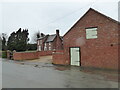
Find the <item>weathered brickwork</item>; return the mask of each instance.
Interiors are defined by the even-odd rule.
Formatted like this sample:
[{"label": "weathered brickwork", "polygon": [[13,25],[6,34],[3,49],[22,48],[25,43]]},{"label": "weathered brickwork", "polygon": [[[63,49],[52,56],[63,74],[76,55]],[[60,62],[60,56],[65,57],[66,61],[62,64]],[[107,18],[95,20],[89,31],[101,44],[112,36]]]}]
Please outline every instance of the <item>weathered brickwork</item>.
[{"label": "weathered brickwork", "polygon": [[15,52],[13,55],[13,59],[16,60],[30,60],[39,58],[39,56],[37,52]]},{"label": "weathered brickwork", "polygon": [[41,57],[42,56],[52,55],[52,51],[41,51],[39,52],[17,52],[13,53],[13,59],[16,60],[28,60],[37,59]]},{"label": "weathered brickwork", "polygon": [[53,64],[57,64],[66,65],[65,59],[64,52],[63,50],[56,50],[58,51],[54,51],[52,54],[53,62]]},{"label": "weathered brickwork", "polygon": [[[80,57],[81,66],[90,67],[106,68],[113,69],[117,69],[118,67],[118,40],[119,36],[118,31],[118,27],[119,27],[117,22],[107,17],[92,9],[90,9],[73,27],[65,34],[63,38],[64,52],[64,56],[65,64],[70,64],[70,52],[69,48],[72,47],[80,47],[80,53],[81,59]],[[86,28],[90,28],[88,27],[97,27],[98,32],[97,36],[99,37],[95,39],[86,39]]]},{"label": "weathered brickwork", "polygon": [[39,51],[41,52],[37,52],[40,58],[41,55],[42,56],[52,55],[52,51]]}]

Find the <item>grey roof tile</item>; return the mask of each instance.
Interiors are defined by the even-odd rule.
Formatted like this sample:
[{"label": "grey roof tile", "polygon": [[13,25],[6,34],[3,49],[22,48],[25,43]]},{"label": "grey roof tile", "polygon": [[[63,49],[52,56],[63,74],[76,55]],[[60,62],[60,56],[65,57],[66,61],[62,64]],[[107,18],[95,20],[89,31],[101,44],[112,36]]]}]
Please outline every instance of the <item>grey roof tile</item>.
[{"label": "grey roof tile", "polygon": [[52,34],[54,35],[49,35],[46,41],[46,42],[50,42],[54,40],[56,36],[56,34]]}]

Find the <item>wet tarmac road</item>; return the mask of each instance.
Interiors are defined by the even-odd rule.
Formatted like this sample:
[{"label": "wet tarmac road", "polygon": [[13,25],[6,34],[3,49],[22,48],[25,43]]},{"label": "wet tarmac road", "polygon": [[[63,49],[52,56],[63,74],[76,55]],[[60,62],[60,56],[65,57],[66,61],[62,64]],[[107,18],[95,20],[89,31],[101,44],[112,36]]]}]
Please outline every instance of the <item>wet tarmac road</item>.
[{"label": "wet tarmac road", "polygon": [[[83,70],[82,70],[78,67],[62,66],[58,66],[50,64],[52,63],[38,62],[25,62],[13,61],[3,60],[2,65],[3,69],[2,74],[3,77],[1,78],[3,79],[2,82],[3,88],[116,88],[118,87],[118,83],[116,80],[116,76],[117,75],[112,73],[107,75],[107,74],[103,73],[106,75],[99,74],[98,72],[96,73],[90,72]],[[115,79],[113,79],[107,78],[108,75],[112,75]]]},{"label": "wet tarmac road", "polygon": [[2,89],[2,60],[0,58],[0,90]]}]

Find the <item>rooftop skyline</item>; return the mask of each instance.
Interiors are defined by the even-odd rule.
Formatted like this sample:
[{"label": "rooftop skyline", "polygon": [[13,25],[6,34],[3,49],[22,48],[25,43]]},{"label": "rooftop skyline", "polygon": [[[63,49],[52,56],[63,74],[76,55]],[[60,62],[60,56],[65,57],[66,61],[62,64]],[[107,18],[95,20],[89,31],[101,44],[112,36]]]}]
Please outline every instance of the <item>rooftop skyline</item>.
[{"label": "rooftop skyline", "polygon": [[2,31],[3,33],[7,33],[8,35],[14,31],[16,31],[20,28],[25,29],[25,28],[29,30],[30,35],[29,36],[31,41],[29,42],[32,42],[32,38],[35,32],[40,31],[41,33],[50,34],[54,34],[56,33],[56,29],[59,29],[60,31],[60,35],[64,35],[75,23],[77,21],[86,13],[89,8],[92,8],[118,21],[118,0],[114,0],[114,2],[109,2],[106,0],[105,0],[102,2],[97,1],[93,0],[94,1],[78,2],[31,2],[4,2],[1,4],[2,10],[1,8],[0,12],[2,12],[1,18],[2,16],[2,21],[0,22],[2,25]]}]

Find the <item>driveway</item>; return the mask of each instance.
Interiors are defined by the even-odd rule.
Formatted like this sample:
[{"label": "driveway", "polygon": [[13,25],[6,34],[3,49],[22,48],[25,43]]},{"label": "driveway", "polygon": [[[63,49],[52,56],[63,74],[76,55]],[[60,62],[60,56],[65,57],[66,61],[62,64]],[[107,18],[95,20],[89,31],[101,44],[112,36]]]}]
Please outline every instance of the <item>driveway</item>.
[{"label": "driveway", "polygon": [[55,65],[51,64],[51,56],[46,56],[48,57],[41,57],[40,59],[28,61],[17,61],[7,60],[3,60],[2,67],[3,65],[3,74],[2,81],[3,88],[118,88],[117,75],[118,75],[116,72],[112,71],[95,70],[85,69],[79,68],[81,67],[65,66]]}]

